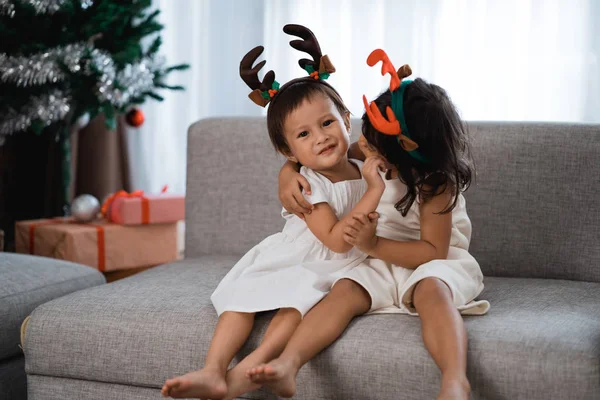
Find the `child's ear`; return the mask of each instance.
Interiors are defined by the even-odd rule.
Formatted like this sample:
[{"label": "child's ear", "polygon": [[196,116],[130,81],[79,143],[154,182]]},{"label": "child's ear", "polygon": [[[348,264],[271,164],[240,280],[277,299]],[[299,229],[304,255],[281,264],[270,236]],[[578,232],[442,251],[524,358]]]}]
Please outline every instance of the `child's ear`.
[{"label": "child's ear", "polygon": [[344,123],[349,134],[351,134],[351,115],[349,111],[346,111],[344,117]]},{"label": "child's ear", "polygon": [[294,163],[298,163],[298,161],[296,157],[294,157],[292,153],[287,149],[282,151],[283,155],[290,161]]}]

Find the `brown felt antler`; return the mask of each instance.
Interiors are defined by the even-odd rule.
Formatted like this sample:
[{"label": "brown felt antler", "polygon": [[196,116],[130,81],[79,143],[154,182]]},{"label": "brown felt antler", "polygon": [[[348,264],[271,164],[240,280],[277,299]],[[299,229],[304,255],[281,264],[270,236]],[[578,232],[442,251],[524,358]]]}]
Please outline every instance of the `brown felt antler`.
[{"label": "brown felt antler", "polygon": [[[253,90],[248,97],[255,103],[260,106],[265,107],[276,92],[277,90],[273,88],[273,84],[275,81],[275,73],[271,70],[265,74],[262,83],[258,77],[258,73],[265,64],[265,59],[252,68],[254,63],[262,53],[264,50],[264,46],[257,46],[246,54],[240,62],[240,75],[243,81]],[[266,98],[262,93],[268,93],[270,97]]]},{"label": "brown felt antler", "polygon": [[308,53],[313,58],[310,60],[305,58],[298,61],[300,67],[307,71],[312,76],[316,79],[319,79],[319,74],[328,74],[335,72],[335,68],[329,59],[327,55],[323,56],[318,42],[315,36],[311,30],[301,25],[293,24],[284,25],[283,31],[287,34],[298,36],[304,40],[294,40],[290,41],[290,45],[297,50]]}]

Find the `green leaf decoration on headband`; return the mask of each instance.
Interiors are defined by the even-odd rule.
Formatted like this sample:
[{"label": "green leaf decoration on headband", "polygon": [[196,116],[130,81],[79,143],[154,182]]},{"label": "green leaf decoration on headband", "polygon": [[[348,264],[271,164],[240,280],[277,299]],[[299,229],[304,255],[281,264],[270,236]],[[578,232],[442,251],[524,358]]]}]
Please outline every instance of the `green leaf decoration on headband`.
[{"label": "green leaf decoration on headband", "polygon": [[276,81],[275,80],[271,86],[271,89],[267,91],[262,91],[261,93],[261,97],[268,100],[272,98],[280,88],[280,84]]},{"label": "green leaf decoration on headband", "polygon": [[325,80],[330,76],[330,73],[326,72],[320,72],[317,70],[315,70],[313,66],[308,64],[303,68],[307,71],[310,76],[314,78],[315,76],[317,77],[314,79]]}]

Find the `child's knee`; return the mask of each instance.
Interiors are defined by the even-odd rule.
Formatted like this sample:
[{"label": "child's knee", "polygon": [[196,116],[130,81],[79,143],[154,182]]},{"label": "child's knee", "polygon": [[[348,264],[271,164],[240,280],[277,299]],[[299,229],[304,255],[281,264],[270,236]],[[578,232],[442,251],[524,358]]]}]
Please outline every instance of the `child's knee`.
[{"label": "child's knee", "polygon": [[440,279],[435,277],[429,277],[422,280],[417,283],[413,292],[413,297],[412,302],[416,307],[420,304],[429,301],[448,301],[452,302],[452,293],[446,283]]},{"label": "child's knee", "polygon": [[343,300],[343,302],[359,310],[359,313],[364,313],[370,308],[371,298],[368,292],[358,283],[350,279],[342,279],[334,284],[330,294],[333,298],[337,298]]}]

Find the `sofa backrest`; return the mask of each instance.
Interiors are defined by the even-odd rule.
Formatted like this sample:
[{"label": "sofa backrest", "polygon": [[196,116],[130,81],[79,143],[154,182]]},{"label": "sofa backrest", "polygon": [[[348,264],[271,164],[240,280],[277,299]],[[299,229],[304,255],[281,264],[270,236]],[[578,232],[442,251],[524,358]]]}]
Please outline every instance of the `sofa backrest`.
[{"label": "sofa backrest", "polygon": [[[468,122],[477,174],[472,185],[465,194],[467,209],[473,225],[470,251],[478,260],[486,276],[501,276],[566,279],[600,282],[600,129],[600,125],[573,125],[553,123],[493,122]],[[264,117],[207,118],[192,125],[188,133],[186,212],[186,258],[212,254],[242,254],[267,236],[280,230],[284,226],[278,196],[278,173],[284,160],[270,145]],[[354,119],[352,140],[356,140],[360,131],[360,121]]]}]

